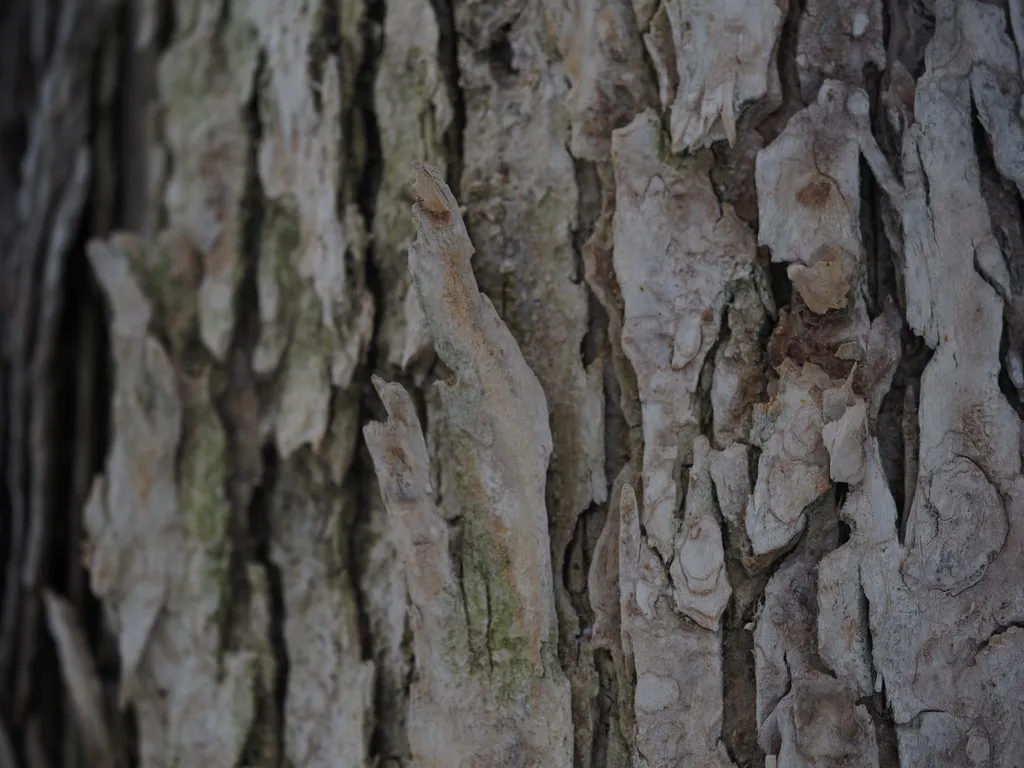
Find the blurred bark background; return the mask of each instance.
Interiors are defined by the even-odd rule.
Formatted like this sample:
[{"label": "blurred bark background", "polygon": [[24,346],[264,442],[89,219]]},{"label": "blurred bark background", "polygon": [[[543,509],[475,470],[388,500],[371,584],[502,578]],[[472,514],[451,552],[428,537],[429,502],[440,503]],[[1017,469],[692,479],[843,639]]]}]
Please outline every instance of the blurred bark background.
[{"label": "blurred bark background", "polygon": [[0,251],[3,293],[0,445],[0,768],[170,766],[778,766],[1018,766],[1024,750],[1024,495],[1020,424],[1024,383],[1024,1],[1004,0],[7,0],[0,8]]}]

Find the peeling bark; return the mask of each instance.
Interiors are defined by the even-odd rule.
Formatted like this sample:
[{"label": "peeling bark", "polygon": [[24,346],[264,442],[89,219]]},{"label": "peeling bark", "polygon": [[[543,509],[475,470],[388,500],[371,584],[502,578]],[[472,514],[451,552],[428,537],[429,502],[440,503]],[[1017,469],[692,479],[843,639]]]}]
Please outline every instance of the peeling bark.
[{"label": "peeling bark", "polygon": [[[857,766],[1016,766],[1022,753],[1022,419],[1024,383],[1024,3],[984,1],[584,0],[153,0],[89,10],[75,0],[13,1],[0,14],[0,86],[0,244],[8,305],[0,376],[3,564],[0,639],[0,764],[174,766]],[[129,708],[137,728],[129,750],[122,715]]]}]

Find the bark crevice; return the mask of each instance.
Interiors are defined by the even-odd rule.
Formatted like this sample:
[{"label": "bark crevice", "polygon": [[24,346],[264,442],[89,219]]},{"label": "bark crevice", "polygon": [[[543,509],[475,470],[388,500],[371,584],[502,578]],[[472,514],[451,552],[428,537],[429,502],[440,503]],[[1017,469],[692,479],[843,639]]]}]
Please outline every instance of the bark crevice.
[{"label": "bark crevice", "polygon": [[[389,639],[379,636],[375,619],[386,606],[381,605],[373,570],[378,567],[376,549],[384,535],[375,498],[379,491],[375,482],[372,461],[361,445],[356,451],[346,483],[352,490],[355,508],[347,535],[347,556],[353,586],[362,659],[374,662],[373,709],[367,759],[388,765],[389,761],[402,759],[406,750],[403,740],[397,733],[403,729],[406,691],[396,690],[396,681],[407,677],[404,670],[394,668],[394,659],[389,654]],[[385,0],[366,0],[360,27],[362,58],[354,84],[344,156],[349,167],[360,169],[355,198],[366,232],[375,232],[378,203],[385,172],[382,143],[375,98],[375,90],[385,46],[384,27],[389,5]],[[365,374],[377,371],[384,362],[378,354],[386,296],[377,256],[380,245],[372,236],[366,244],[363,262],[363,279],[375,305],[372,330],[361,371]],[[358,421],[362,422],[377,409],[377,397],[365,377],[359,385]],[[328,0],[334,8],[335,30],[340,19],[339,0]],[[408,650],[400,655],[407,658]]]},{"label": "bark crevice", "polygon": [[[271,741],[277,749],[277,755],[282,756],[286,754],[284,711],[288,686],[290,662],[285,633],[287,610],[281,569],[272,559],[270,553],[272,535],[269,505],[274,493],[278,470],[279,458],[273,446],[268,445],[263,448],[262,463],[262,481],[256,488],[249,509],[248,524],[253,559],[265,569],[268,586],[270,616],[269,627],[269,639],[275,662],[275,674],[270,698],[272,705],[264,721],[271,734]],[[248,759],[257,765],[262,756],[258,753],[249,755]]]},{"label": "bark crevice", "polygon": [[464,134],[466,123],[466,110],[465,97],[460,83],[459,54],[460,42],[455,19],[454,0],[429,0],[439,25],[438,61],[452,107],[452,118],[443,136],[443,142],[445,150],[446,180],[456,198],[461,200],[461,184],[464,167]]}]

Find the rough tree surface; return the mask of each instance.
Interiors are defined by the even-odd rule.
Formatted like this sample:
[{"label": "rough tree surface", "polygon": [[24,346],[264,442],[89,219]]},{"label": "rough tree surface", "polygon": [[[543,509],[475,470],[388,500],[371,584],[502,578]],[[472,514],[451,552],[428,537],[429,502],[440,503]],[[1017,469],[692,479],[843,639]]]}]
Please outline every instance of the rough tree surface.
[{"label": "rough tree surface", "polygon": [[[1024,0],[104,0],[42,0],[0,11],[0,70],[22,65],[24,81],[0,80],[0,252],[4,260],[2,595],[0,634],[0,765],[289,768],[810,768],[1014,768],[1024,759],[1024,72]],[[49,658],[59,666],[63,690],[51,679],[31,676]],[[59,726],[74,750],[46,743]]]}]

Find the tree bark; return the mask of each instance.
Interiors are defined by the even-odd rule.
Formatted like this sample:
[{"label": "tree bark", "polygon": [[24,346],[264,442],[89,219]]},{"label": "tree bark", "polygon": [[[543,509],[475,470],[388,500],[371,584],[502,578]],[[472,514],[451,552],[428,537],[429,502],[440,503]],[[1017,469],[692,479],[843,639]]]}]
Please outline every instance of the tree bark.
[{"label": "tree bark", "polygon": [[[12,288],[4,372],[7,551],[0,672],[23,687],[2,695],[0,753],[34,766],[27,660],[57,657],[87,765],[336,766],[779,766],[1019,766],[1024,741],[1024,480],[1021,463],[1024,374],[1024,4],[1019,0],[753,0],[389,0],[108,2],[94,20],[73,0],[63,0],[43,77],[0,89],[0,126],[32,124],[37,131],[6,166],[0,224]],[[88,649],[100,646],[75,579],[32,564],[78,544],[49,533],[67,518],[69,531],[85,527],[84,565],[120,661],[115,696],[104,692]],[[107,318],[78,332],[96,347],[55,353],[53,323],[76,262],[87,261],[103,299],[82,293],[74,306]],[[56,412],[61,353],[79,360],[79,408]],[[56,413],[79,413],[75,436],[90,447],[61,460]],[[61,57],[62,43],[108,79],[92,91]],[[34,159],[38,141],[50,141],[49,165]],[[35,651],[44,620],[55,646]],[[131,750],[122,735],[125,712],[134,722]]]}]

